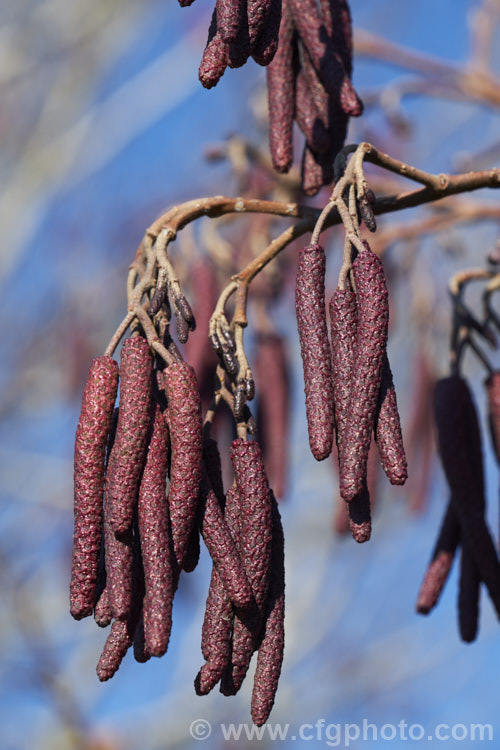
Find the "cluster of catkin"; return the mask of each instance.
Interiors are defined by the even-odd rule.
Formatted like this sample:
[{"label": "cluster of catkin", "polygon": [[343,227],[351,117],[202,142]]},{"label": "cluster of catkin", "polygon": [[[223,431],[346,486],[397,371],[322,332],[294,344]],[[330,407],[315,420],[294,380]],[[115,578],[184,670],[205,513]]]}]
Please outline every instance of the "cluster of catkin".
[{"label": "cluster of catkin", "polygon": [[338,453],[340,488],[341,495],[348,505],[350,528],[354,539],[359,542],[368,541],[371,533],[370,501],[367,486],[367,470],[368,454],[373,434],[377,445],[382,466],[390,482],[397,485],[403,484],[407,477],[407,464],[403,444],[395,390],[387,355],[388,297],[382,263],[365,242],[364,251],[359,253],[352,266],[353,289],[349,284],[336,290],[330,301],[331,345],[328,336],[325,302],[325,252],[319,244],[312,244],[301,250],[298,261],[296,287],[296,310],[305,384],[306,413],[311,451],[317,460],[324,460],[331,452],[335,432]]},{"label": "cluster of catkin", "polygon": [[[258,651],[252,699],[252,716],[256,724],[265,723],[273,704],[282,663],[284,640],[284,542],[279,512],[267,479],[258,442],[236,438],[230,447],[235,483],[225,495],[216,441],[203,436],[199,390],[192,366],[178,359],[163,370],[156,366],[146,339],[136,334],[123,343],[120,366],[108,355],[93,360],[85,388],[75,442],[74,540],[70,592],[70,612],[77,620],[93,614],[99,627],[112,625],[96,669],[100,680],[107,680],[115,673],[131,645],[137,662],[166,653],[172,624],[172,605],[181,571],[191,572],[198,563],[200,533],[214,563],[202,634],[202,652],[206,661],[194,683],[198,694],[206,694],[220,681],[223,694],[235,694],[243,683],[253,652]],[[120,380],[119,406],[114,408]]]},{"label": "cluster of catkin", "polygon": [[[430,562],[418,595],[416,609],[426,615],[436,606],[449,574],[455,555],[461,549],[458,603],[459,636],[466,642],[474,641],[478,631],[480,587],[483,582],[497,613],[500,618],[500,564],[485,516],[486,507],[481,432],[474,402],[467,381],[457,373],[437,381],[434,397],[434,409],[439,453],[449,488],[450,497]],[[500,374],[494,372],[486,382],[489,405],[491,431],[498,461],[498,438],[500,434]]]},{"label": "cluster of catkin", "polygon": [[[302,161],[302,188],[307,195],[315,195],[322,186],[332,183],[334,158],[344,145],[349,116],[360,116],[363,106],[352,85],[352,38],[350,10],[347,0],[216,0],[206,46],[199,70],[199,77],[203,87],[210,88],[217,84],[227,67],[240,67],[251,57],[259,64],[267,67],[271,155],[275,169],[281,173],[289,171],[293,161],[293,125],[295,120],[306,139]],[[190,5],[193,0],[179,0],[181,5]]]},{"label": "cluster of catkin", "polygon": [[[217,0],[213,12],[208,34],[208,38],[199,69],[199,79],[203,86],[209,89],[216,85],[224,73],[227,67],[236,68],[243,66],[251,56],[260,65],[265,66],[269,64],[275,55],[278,45],[278,34],[280,26],[282,0]],[[181,6],[190,6],[194,0],[178,0]]]},{"label": "cluster of catkin", "polygon": [[283,0],[278,50],[267,71],[270,129],[270,147],[274,167],[279,172],[288,172],[293,160],[293,124],[295,119],[306,140],[302,160],[302,190],[309,195],[315,195],[321,187],[334,181],[333,165],[335,157],[344,144],[349,117],[362,114],[362,104],[351,83],[352,67],[352,50],[351,19],[348,3],[344,0]]}]

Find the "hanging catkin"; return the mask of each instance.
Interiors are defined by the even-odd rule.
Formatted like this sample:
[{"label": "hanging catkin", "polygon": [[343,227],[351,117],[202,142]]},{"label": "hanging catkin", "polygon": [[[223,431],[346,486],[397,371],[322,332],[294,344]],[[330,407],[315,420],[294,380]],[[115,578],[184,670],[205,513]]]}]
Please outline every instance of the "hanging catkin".
[{"label": "hanging catkin", "polygon": [[481,449],[481,437],[474,405],[469,389],[465,380],[457,375],[439,380],[436,385],[434,402],[439,452],[451,493],[451,498],[461,527],[462,543],[469,551],[474,559],[479,575],[487,587],[491,599],[500,617],[500,566],[492,539],[484,518],[484,482]]},{"label": "hanging catkin", "polygon": [[91,366],[82,398],[82,407],[75,440],[74,469],[74,532],[72,566],[70,589],[70,610],[73,617],[77,620],[92,614],[96,599],[96,589],[101,549],[105,455],[108,436],[111,425],[118,384],[118,364],[110,357],[104,356],[94,360]]},{"label": "hanging catkin", "polygon": [[132,559],[130,577],[130,607],[126,618],[114,620],[96,669],[99,680],[105,681],[111,678],[118,669],[126,653],[132,644],[141,615],[144,592],[144,580],[137,526],[133,531],[132,552]]},{"label": "hanging catkin", "polygon": [[238,438],[231,443],[231,456],[237,489],[239,493],[241,508],[241,534],[239,551],[255,598],[256,608],[243,612],[237,612],[234,619],[232,643],[231,666],[225,673],[221,687],[222,692],[227,695],[235,694],[239,690],[246,674],[253,652],[257,646],[263,611],[269,587],[272,540],[272,512],[271,495],[264,466],[260,447],[258,443]]},{"label": "hanging catkin", "polygon": [[253,721],[257,726],[261,726],[266,722],[274,703],[275,696],[281,671],[284,647],[285,582],[284,559],[284,537],[279,511],[274,497],[271,492],[272,505],[273,533],[271,567],[271,579],[269,592],[264,615],[264,623],[262,639],[258,653],[251,703],[251,713]]},{"label": "hanging catkin", "polygon": [[202,487],[201,531],[206,545],[226,593],[234,606],[241,609],[247,608],[253,604],[252,590],[246,576],[244,564],[241,560],[225,519],[222,510],[213,490],[206,479]]},{"label": "hanging catkin", "polygon": [[380,389],[382,368],[386,351],[388,319],[388,297],[383,267],[379,258],[368,248],[361,252],[353,263],[353,273],[355,281],[358,312],[356,350],[351,390],[352,396],[349,407],[350,416],[345,439],[346,448],[340,474],[340,491],[345,500],[350,501],[360,493],[366,479],[366,471],[368,455],[377,408]]},{"label": "hanging catkin", "polygon": [[145,592],[143,610],[145,650],[152,656],[160,656],[167,651],[172,622],[172,604],[174,593],[174,578],[171,554],[171,539],[166,490],[167,469],[169,460],[169,433],[166,420],[158,404],[154,412],[152,433],[140,487],[138,505],[138,518],[145,583]]},{"label": "hanging catkin", "polygon": [[293,131],[295,91],[295,76],[293,67],[294,49],[294,29],[287,2],[282,6],[281,24],[279,30],[279,44],[273,60],[267,67],[267,79],[269,110],[269,128],[270,148],[273,165],[276,170],[281,173],[288,171],[293,161],[293,143],[292,139]]},{"label": "hanging catkin", "polygon": [[407,478],[407,462],[403,443],[401,427],[393,378],[387,354],[384,356],[378,406],[374,427],[374,434],[380,456],[380,460],[386,476],[393,485],[403,485]]},{"label": "hanging catkin", "polygon": [[179,361],[169,365],[165,372],[165,386],[168,402],[168,416],[170,429],[171,447],[170,486],[168,496],[168,501],[174,550],[178,567],[182,568],[187,551],[190,537],[194,524],[199,495],[201,476],[202,449],[201,408],[198,386],[194,370],[185,362]]},{"label": "hanging catkin", "polygon": [[325,305],[325,256],[323,248],[316,243],[302,249],[299,254],[296,278],[296,312],[304,375],[307,421],[311,451],[316,460],[323,460],[330,454],[333,440],[333,395],[331,355],[327,329]]},{"label": "hanging catkin", "polygon": [[138,336],[127,339],[122,346],[120,372],[120,398],[118,422],[115,440],[110,458],[109,479],[106,484],[107,502],[109,502],[109,521],[113,532],[120,535],[130,531],[137,502],[137,496],[147,444],[150,419],[152,379],[152,357],[148,343],[144,338]]},{"label": "hanging catkin", "polygon": [[[202,667],[195,681],[196,692],[201,695],[209,693],[219,681],[230,664],[231,652],[231,640],[234,612],[229,598],[226,593],[220,577],[214,564],[212,573],[202,629],[202,652],[206,662]],[[225,507],[225,519],[234,542],[238,548],[241,528],[240,500],[238,490],[234,487],[227,492]]]},{"label": "hanging catkin", "polygon": [[450,501],[443,519],[436,544],[434,548],[431,561],[428,567],[417,598],[416,611],[422,614],[427,614],[436,606],[450,571],[460,538],[460,527],[455,509]]},{"label": "hanging catkin", "polygon": [[[351,391],[356,350],[357,328],[357,311],[356,296],[353,290],[338,288],[332,296],[329,307],[331,326],[332,352],[332,375],[334,402],[335,432],[339,465],[339,476],[342,472],[347,449],[346,434],[351,414],[349,408],[352,395]],[[349,502],[349,528],[354,539],[359,543],[368,541],[371,535],[370,497],[365,480],[361,491]]]}]

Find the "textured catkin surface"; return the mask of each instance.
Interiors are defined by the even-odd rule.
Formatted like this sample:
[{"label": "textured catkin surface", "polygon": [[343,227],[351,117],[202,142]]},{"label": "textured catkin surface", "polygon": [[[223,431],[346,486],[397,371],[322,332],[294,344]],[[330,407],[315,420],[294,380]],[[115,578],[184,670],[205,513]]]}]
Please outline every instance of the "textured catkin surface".
[{"label": "textured catkin surface", "polygon": [[[106,492],[104,507],[104,526],[105,548],[106,580],[106,589],[110,608],[113,618],[126,621],[130,612],[132,601],[133,536],[131,530],[118,538],[112,529],[110,521],[109,497]],[[112,465],[108,471],[108,477],[112,482]]]},{"label": "textured catkin surface", "polygon": [[186,362],[175,362],[168,367],[165,373],[165,386],[168,402],[168,416],[170,428],[171,450],[170,485],[168,498],[173,544],[177,565],[182,569],[195,519],[200,489],[202,456],[202,440],[201,407],[198,386],[194,370]]},{"label": "textured catkin surface", "polygon": [[[349,405],[352,396],[351,390],[356,349],[357,327],[357,307],[355,293],[350,289],[336,289],[330,301],[329,309],[331,325],[332,353],[332,376],[334,400],[335,431],[339,464],[339,476],[341,473],[347,448],[346,441],[346,432],[350,417]],[[371,535],[371,518],[369,493],[365,482],[360,492],[349,503],[349,527],[354,540],[361,543],[369,540]]]},{"label": "textured catkin surface", "polygon": [[500,617],[500,565],[492,539],[484,519],[484,482],[482,462],[480,430],[471,394],[465,381],[457,375],[439,380],[436,385],[434,400],[434,406],[439,452],[451,493],[452,502],[460,523],[463,547],[469,550],[476,564],[479,576],[484,581],[497,612]]},{"label": "textured catkin surface", "polygon": [[389,361],[386,354],[383,364],[378,409],[374,426],[374,433],[380,456],[381,463],[385,473],[392,485],[403,485],[408,477],[407,462],[404,447],[395,389]]},{"label": "textured catkin surface", "polygon": [[[219,681],[230,664],[231,652],[231,641],[234,611],[229,598],[226,593],[220,577],[214,564],[207,601],[202,629],[202,652],[206,662],[202,667],[195,681],[195,686],[197,694],[208,694]],[[227,493],[225,505],[225,519],[236,546],[238,546],[241,522],[240,501],[237,489],[233,487]]]},{"label": "textured catkin surface", "polygon": [[416,611],[422,614],[428,614],[434,607],[438,601],[450,571],[460,539],[460,526],[457,515],[452,502],[450,501],[441,525],[438,537],[433,552],[431,561],[428,567],[417,598]]},{"label": "textured catkin surface", "polygon": [[500,463],[500,372],[493,372],[488,378],[485,383],[488,400],[489,422],[490,432],[496,457],[498,463]]},{"label": "textured catkin surface", "polygon": [[198,73],[200,81],[205,88],[210,89],[216,85],[224,73],[227,66],[228,60],[229,45],[224,40],[218,28],[217,5],[214,9],[210,26],[207,43],[203,54]]},{"label": "textured catkin surface", "polygon": [[253,603],[252,589],[247,579],[244,566],[223,515],[221,508],[213,490],[209,488],[208,483],[203,483],[204,487],[202,492],[203,504],[201,530],[206,545],[226,592],[234,606],[242,609],[247,608]]},{"label": "textured catkin surface", "polygon": [[357,317],[356,295],[351,289],[336,289],[330,301],[329,308],[331,327],[332,351],[332,375],[334,406],[336,438],[340,467],[343,463],[345,450],[345,437],[349,419],[349,407],[355,355],[356,351]]},{"label": "textured catkin surface", "polygon": [[217,20],[217,28],[222,39],[229,44],[234,41],[237,35],[240,23],[243,3],[242,0],[217,0],[216,4]]},{"label": "textured catkin surface", "polygon": [[234,694],[239,690],[246,674],[253,652],[257,646],[263,612],[269,587],[272,543],[272,513],[271,496],[259,444],[248,440],[237,439],[232,442],[230,454],[241,505],[241,531],[239,551],[255,598],[256,608],[245,612],[238,612],[234,618],[231,661],[231,676],[227,672],[221,688],[225,694]]},{"label": "textured catkin surface", "polygon": [[118,669],[127,651],[132,644],[140,619],[144,594],[144,580],[139,540],[136,526],[132,543],[132,559],[130,577],[130,607],[126,618],[114,620],[96,669],[99,680],[105,681],[111,678]]},{"label": "textured catkin surface", "polygon": [[265,601],[268,589],[272,539],[272,518],[271,497],[260,446],[254,441],[235,439],[231,446],[231,458],[233,465],[236,484],[239,492],[241,504],[241,542],[240,551],[248,578],[258,607],[262,607]]},{"label": "textured catkin surface", "polygon": [[318,11],[316,0],[288,0],[293,20],[304,46],[311,61],[318,73],[325,88],[334,95],[338,96],[343,82],[345,73],[343,63],[339,56],[335,54],[335,50],[324,30],[321,17]]},{"label": "textured catkin surface", "polygon": [[251,715],[255,724],[261,726],[266,722],[273,706],[281,670],[284,648],[285,581],[284,556],[284,538],[280,515],[274,496],[272,497],[273,534],[271,566],[271,580],[269,592],[264,614],[264,624],[262,640],[259,648],[251,702]]},{"label": "textured catkin surface", "polygon": [[111,424],[118,385],[118,365],[111,357],[103,356],[94,360],[91,366],[83,394],[81,412],[76,434],[74,460],[74,532],[72,566],[70,589],[70,610],[73,617],[80,619],[91,614],[94,608],[101,546],[105,460],[106,445]]},{"label": "textured catkin surface", "polygon": [[[321,117],[321,110],[315,106],[315,102],[310,90],[305,74],[302,70],[298,75],[296,81],[296,105],[295,107],[297,124],[304,135],[308,144],[316,152],[324,152],[331,146],[331,139],[324,121]],[[326,92],[323,91],[326,97]]]},{"label": "textured catkin surface", "polygon": [[100,681],[105,681],[110,679],[115,674],[132,642],[132,636],[129,629],[129,623],[125,620],[114,620],[111,626],[111,630],[108,636],[97,666],[97,674]]},{"label": "textured catkin surface", "polygon": [[267,18],[270,12],[272,3],[271,0],[247,0],[248,33],[250,44],[253,45],[262,31]]},{"label": "textured catkin surface", "polygon": [[154,413],[153,428],[140,487],[138,505],[138,518],[145,583],[145,591],[143,611],[145,650],[152,656],[160,656],[166,652],[168,645],[172,623],[172,604],[174,593],[173,572],[172,567],[170,526],[166,493],[166,482],[169,457],[169,435],[167,423],[158,404]]},{"label": "textured catkin surface", "polygon": [[279,33],[282,11],[282,0],[271,0],[269,13],[265,21],[264,27],[256,40],[252,53],[252,57],[259,65],[266,66],[272,61],[276,53],[278,47]]},{"label": "textured catkin surface", "polygon": [[109,504],[109,520],[113,531],[118,534],[126,534],[131,528],[137,501],[137,494],[147,446],[151,407],[152,367],[152,356],[147,342],[143,337],[128,338],[122,346],[120,372],[120,400],[118,421],[116,435],[110,458],[108,475],[109,479],[106,486],[107,500]]},{"label": "textured catkin surface", "polygon": [[267,67],[267,78],[269,109],[269,131],[271,155],[274,167],[279,173],[288,172],[293,160],[293,144],[292,140],[294,113],[295,89],[295,76],[293,66],[294,49],[293,44],[294,29],[287,3],[282,6],[281,24],[279,31],[279,45],[273,60]]},{"label": "textured catkin surface", "polygon": [[362,490],[365,479],[368,455],[377,407],[380,389],[382,368],[387,342],[388,312],[388,297],[383,267],[381,261],[372,251],[367,249],[356,258],[353,265],[353,271],[356,287],[358,314],[356,351],[352,383],[352,398],[350,402],[350,417],[346,432],[345,442],[346,448],[340,474],[340,490],[344,499],[349,502]]},{"label": "textured catkin surface", "polygon": [[333,440],[333,389],[330,345],[328,337],[325,306],[325,256],[323,248],[319,245],[309,245],[300,251],[297,268],[296,281],[296,313],[304,375],[307,423],[311,450],[316,460],[323,460],[330,454]]}]

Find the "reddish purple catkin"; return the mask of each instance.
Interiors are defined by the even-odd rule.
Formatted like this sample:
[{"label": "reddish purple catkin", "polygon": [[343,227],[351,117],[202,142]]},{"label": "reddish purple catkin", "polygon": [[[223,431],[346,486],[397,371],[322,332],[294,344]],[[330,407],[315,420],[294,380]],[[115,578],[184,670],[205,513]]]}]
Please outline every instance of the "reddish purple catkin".
[{"label": "reddish purple catkin", "polygon": [[407,478],[407,462],[404,448],[396,395],[390,364],[386,354],[383,364],[378,406],[374,427],[374,435],[379,451],[381,464],[388,479],[394,485],[403,485]]},{"label": "reddish purple catkin", "polygon": [[270,5],[270,10],[263,28],[254,45],[252,52],[253,59],[261,66],[267,66],[273,59],[278,48],[279,34],[282,12],[282,0],[271,0]]},{"label": "reddish purple catkin", "polygon": [[323,185],[329,184],[333,182],[333,165],[336,152],[335,148],[331,147],[326,152],[314,152],[306,142],[303,152],[301,167],[301,182],[302,190],[306,195],[311,196],[316,195]]},{"label": "reddish purple catkin", "polygon": [[[357,306],[355,293],[350,289],[337,289],[331,299],[329,307],[331,326],[332,352],[332,375],[335,419],[335,430],[338,453],[339,469],[339,476],[341,475],[348,446],[346,442],[346,433],[350,418],[350,403],[352,396],[351,389],[353,381],[357,334]],[[371,535],[370,496],[365,482],[360,493],[351,500],[348,511],[351,534],[358,543],[368,541]]]},{"label": "reddish purple catkin", "polygon": [[224,518],[222,510],[213,490],[209,486],[207,481],[202,491],[201,530],[203,538],[225,590],[235,607],[242,609],[247,608],[253,604],[253,598],[252,589],[247,579],[244,565],[239,555],[229,529]]},{"label": "reddish purple catkin", "polygon": [[132,644],[140,620],[144,591],[144,582],[140,546],[138,539],[137,527],[135,530],[134,539],[132,543],[131,588],[131,603],[128,615],[125,619],[114,619],[98,663],[96,671],[100,681],[105,681],[111,678],[117,671],[126,653]]},{"label": "reddish purple catkin", "polygon": [[324,281],[325,277],[325,256],[323,248],[317,244],[307,246],[299,252],[296,279],[296,312],[304,374],[306,409],[310,448],[316,460],[323,460],[330,454],[333,440],[333,392],[331,362],[331,355],[326,322]]},{"label": "reddish purple catkin", "polygon": [[315,0],[288,0],[291,15],[301,41],[326,90],[338,97],[345,75],[345,70],[341,58],[336,54],[335,49],[326,32]]},{"label": "reddish purple catkin", "polygon": [[261,33],[266,23],[271,10],[271,0],[247,0],[248,32],[249,41],[252,47]]},{"label": "reddish purple catkin", "polygon": [[328,150],[331,145],[331,137],[318,111],[315,106],[313,97],[309,88],[308,82],[303,71],[300,71],[296,80],[296,95],[295,114],[297,123],[304,136],[309,147],[315,152],[323,152]]},{"label": "reddish purple catkin", "polygon": [[[106,580],[106,586],[99,604],[99,618],[106,623],[107,613],[107,608],[105,596],[107,596],[112,617],[121,620],[126,620],[129,616],[132,603],[132,581],[133,553],[132,546],[133,538],[131,530],[118,538],[111,527],[110,518],[110,505],[109,496],[106,491],[104,506],[104,525]],[[113,466],[111,465],[108,471],[109,481],[112,481]]]},{"label": "reddish purple catkin", "polygon": [[217,29],[223,41],[229,44],[236,38],[241,21],[244,9],[244,3],[240,0],[217,0],[216,4],[217,22]]},{"label": "reddish purple catkin", "polygon": [[145,592],[143,610],[145,649],[151,656],[161,656],[167,651],[172,623],[172,605],[175,587],[173,581],[174,577],[172,568],[170,527],[166,494],[166,482],[169,457],[169,438],[168,425],[160,408],[157,404],[154,414],[153,428],[140,487],[138,505],[138,520],[145,580]]},{"label": "reddish purple catkin", "polygon": [[500,464],[500,372],[492,372],[485,382],[488,400],[489,422],[490,433],[497,462]]},{"label": "reddish purple catkin", "polygon": [[153,361],[148,343],[144,338],[137,336],[126,340],[122,346],[120,373],[120,400],[118,421],[116,435],[110,458],[106,491],[109,504],[109,519],[112,530],[119,535],[126,534],[131,528],[135,509],[137,504],[137,495],[147,447],[150,420]]},{"label": "reddish purple catkin", "polygon": [[467,548],[463,546],[461,554],[458,605],[458,617],[460,637],[464,642],[471,643],[477,638],[479,611],[480,587],[481,582],[473,556]]},{"label": "reddish purple catkin", "polygon": [[70,595],[70,610],[73,617],[77,620],[92,614],[95,602],[101,545],[105,459],[106,445],[111,424],[118,385],[118,365],[111,357],[103,356],[94,360],[91,366],[82,398],[82,407],[75,440],[74,467],[74,533]]},{"label": "reddish purple catkin", "polygon": [[484,518],[485,499],[480,430],[471,394],[465,380],[457,375],[439,380],[436,385],[434,403],[439,453],[451,492],[452,502],[460,523],[463,546],[468,549],[474,559],[480,578],[484,581],[495,609],[500,617],[500,566],[493,542]]},{"label": "reddish purple catkin", "polygon": [[449,574],[460,538],[460,526],[452,502],[450,501],[443,519],[437,541],[428,567],[417,598],[416,611],[421,614],[429,614],[437,603]]},{"label": "reddish purple catkin", "polygon": [[271,485],[278,499],[284,497],[286,485],[288,450],[287,444],[289,401],[289,380],[285,347],[282,337],[277,334],[261,334],[258,338],[255,365],[255,376],[259,398],[258,422],[265,463]]},{"label": "reddish purple catkin", "polygon": [[285,173],[289,170],[293,160],[293,144],[292,140],[294,113],[295,87],[295,75],[293,66],[294,50],[294,26],[289,12],[287,3],[283,3],[278,47],[274,58],[267,68],[267,77],[269,112],[269,132],[271,156],[275,170],[281,173]]},{"label": "reddish purple catkin", "polygon": [[[230,664],[231,652],[231,640],[234,612],[219,575],[214,564],[212,574],[202,629],[202,652],[206,662],[202,667],[195,681],[195,689],[198,695],[208,694],[219,681]],[[235,544],[239,545],[240,525],[240,501],[237,489],[233,487],[227,493],[225,504],[225,519]]]},{"label": "reddish purple catkin", "polygon": [[241,533],[239,550],[247,576],[252,588],[257,607],[246,612],[237,612],[234,619],[232,645],[231,668],[226,671],[220,690],[226,695],[235,694],[240,688],[246,674],[253,653],[258,644],[261,620],[270,582],[270,567],[272,544],[272,508],[271,495],[264,466],[260,447],[258,443],[236,438],[231,445],[231,458],[241,505]]},{"label": "reddish purple catkin", "polygon": [[378,402],[383,362],[386,351],[388,320],[388,297],[383,267],[380,259],[369,248],[358,255],[353,265],[353,271],[356,287],[358,313],[356,351],[351,391],[352,395],[349,407],[350,420],[346,430],[345,442],[346,448],[340,475],[340,489],[344,500],[350,501],[360,493],[366,480],[366,471],[368,455]]},{"label": "reddish purple catkin", "polygon": [[262,639],[258,653],[251,703],[251,713],[254,723],[258,726],[262,726],[266,721],[272,709],[280,675],[284,649],[285,580],[284,557],[284,538],[280,515],[277,507],[276,500],[272,496],[273,534],[271,568],[271,583],[265,613],[265,622]]},{"label": "reddish purple catkin", "polygon": [[350,10],[346,0],[320,0],[320,6],[322,18],[329,37],[333,40],[336,52],[341,56],[346,72],[350,77],[352,73],[352,30]]},{"label": "reddish purple catkin", "polygon": [[218,29],[217,6],[214,9],[211,22],[209,29],[207,44],[203,54],[198,73],[200,81],[205,88],[210,89],[216,85],[224,73],[228,63],[228,45],[223,39]]},{"label": "reddish purple catkin", "polygon": [[170,472],[170,485],[168,497],[174,551],[178,567],[182,568],[186,554],[191,533],[194,526],[200,488],[202,457],[202,440],[201,407],[197,381],[194,371],[187,363],[179,361],[170,365],[165,372],[165,386],[168,402],[168,411],[172,452]]}]

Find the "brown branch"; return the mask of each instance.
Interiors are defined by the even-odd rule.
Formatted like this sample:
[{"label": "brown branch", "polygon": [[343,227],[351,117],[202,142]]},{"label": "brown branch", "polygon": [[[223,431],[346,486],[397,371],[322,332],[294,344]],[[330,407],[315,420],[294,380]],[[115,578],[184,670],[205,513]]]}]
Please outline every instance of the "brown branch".
[{"label": "brown branch", "polygon": [[147,230],[147,235],[153,238],[157,237],[162,228],[169,228],[175,233],[179,231],[190,222],[202,217],[217,218],[229,214],[259,213],[292,218],[307,218],[315,219],[318,213],[317,209],[295,203],[286,203],[278,201],[270,201],[258,199],[248,199],[239,197],[233,198],[222,196],[196,199],[175,207],[158,218]]}]

